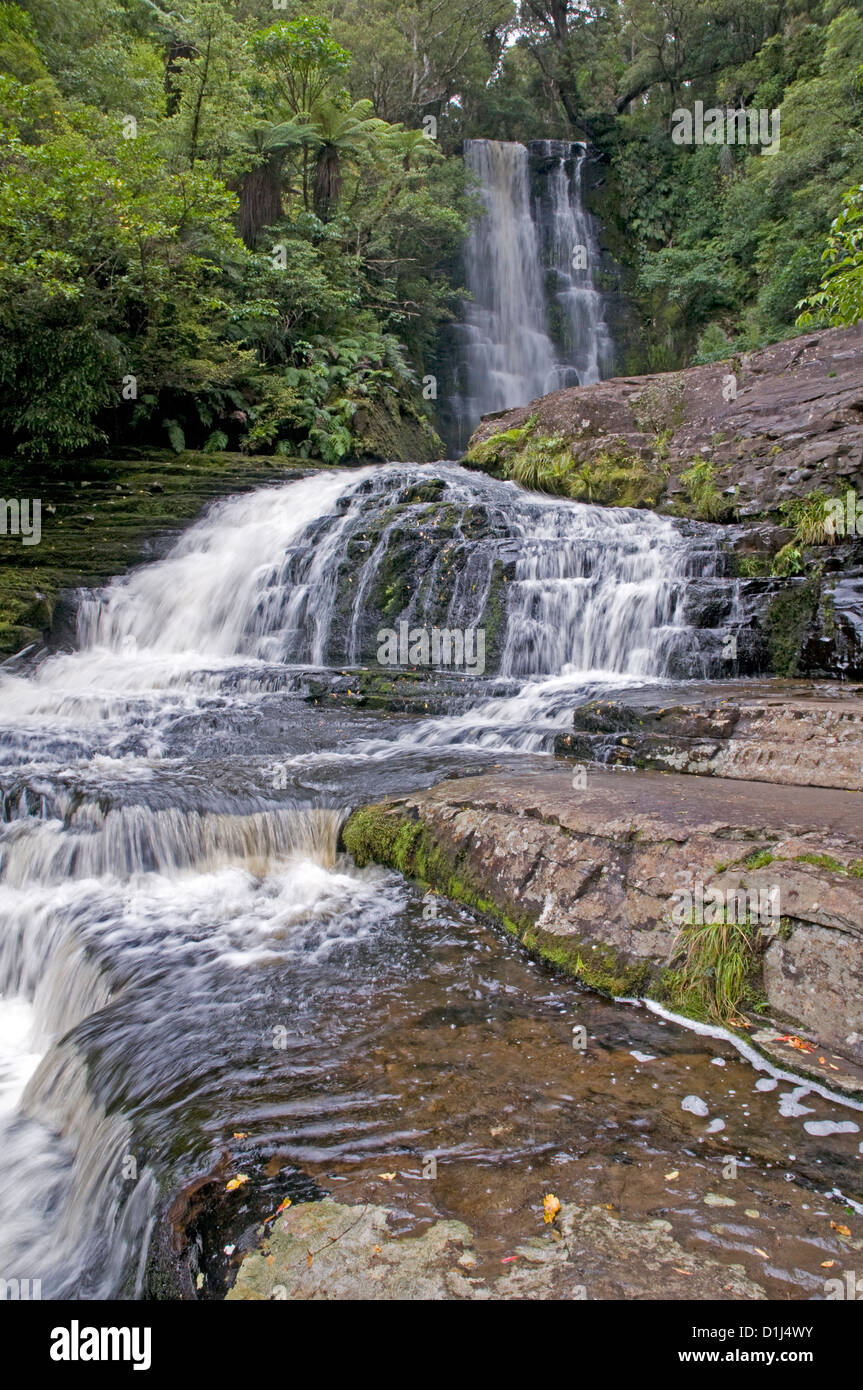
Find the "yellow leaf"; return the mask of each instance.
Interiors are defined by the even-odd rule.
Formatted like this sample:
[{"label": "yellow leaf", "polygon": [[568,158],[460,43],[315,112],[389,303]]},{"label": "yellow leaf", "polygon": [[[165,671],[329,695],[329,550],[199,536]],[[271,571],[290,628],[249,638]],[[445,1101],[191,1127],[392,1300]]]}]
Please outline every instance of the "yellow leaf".
[{"label": "yellow leaf", "polygon": [[835,1230],[839,1236],[851,1237],[851,1230],[845,1225],[831,1221],[830,1224],[831,1229]]},{"label": "yellow leaf", "polygon": [[764,1258],[768,1258],[767,1252],[757,1247],[754,1247],[755,1253]]},{"label": "yellow leaf", "polygon": [[558,1198],[552,1194],[548,1194],[543,1199],[544,1221],[547,1224],[552,1223],[562,1207]]},{"label": "yellow leaf", "polygon": [[673,1170],[665,1174],[665,1181],[673,1181],[679,1177],[679,1170]]},{"label": "yellow leaf", "polygon": [[387,1181],[392,1181],[396,1178],[397,1174],[394,1172],[390,1173],[382,1173],[378,1175],[382,1180]]},{"label": "yellow leaf", "polygon": [[226,1191],[233,1191],[249,1181],[248,1175],[243,1174],[239,1174],[227,1182],[226,1187]]},{"label": "yellow leaf", "polygon": [[242,1139],[248,1137],[248,1132],[235,1132],[232,1137],[237,1140]]}]

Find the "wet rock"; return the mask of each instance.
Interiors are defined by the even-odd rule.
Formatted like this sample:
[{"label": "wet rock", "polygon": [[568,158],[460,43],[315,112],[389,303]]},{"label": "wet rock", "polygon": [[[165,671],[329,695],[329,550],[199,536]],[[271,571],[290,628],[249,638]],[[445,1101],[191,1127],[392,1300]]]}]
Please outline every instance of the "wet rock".
[{"label": "wet rock", "polygon": [[559,736],[555,747],[559,755],[611,764],[793,785],[835,787],[863,791],[863,698],[845,686],[826,691],[820,686],[801,696],[781,688],[762,696],[740,698],[737,690],[716,689],[711,695],[687,704],[630,705],[611,701],[592,702],[575,711],[572,734]]},{"label": "wet rock", "polygon": [[[471,449],[534,418],[536,435],[564,434],[572,440],[573,452],[582,465],[610,452],[631,459],[633,473],[640,470],[637,462],[652,443],[650,428],[670,430],[660,476],[650,476],[655,499],[645,505],[674,505],[697,514],[681,476],[698,456],[712,461],[714,485],[724,494],[732,493],[739,517],[762,518],[784,502],[819,487],[830,495],[863,489],[863,325],[812,333],[730,360],[661,375],[615,378],[584,387],[569,387],[482,421],[471,440]],[[737,388],[734,400],[725,400],[723,384],[733,369]],[[656,416],[667,397],[667,420]],[[678,410],[677,382],[682,384],[682,410]],[[638,407],[649,397],[653,407],[649,412]],[[651,417],[646,433],[642,428],[645,414]],[[632,486],[621,472],[621,488]]]},{"label": "wet rock", "polygon": [[505,1274],[476,1273],[483,1265],[468,1227],[457,1221],[438,1221],[419,1236],[395,1236],[389,1226],[390,1213],[380,1206],[348,1206],[326,1199],[288,1209],[259,1249],[244,1258],[228,1300],[479,1300],[520,1299],[590,1300],[605,1299],[764,1299],[765,1293],[737,1264],[725,1265],[701,1254],[693,1255],[674,1240],[670,1223],[661,1219],[630,1222],[600,1207],[582,1208],[564,1202],[552,1231],[529,1237],[515,1249]]},{"label": "wet rock", "polygon": [[[494,915],[530,950],[608,995],[651,995],[679,1007],[667,975],[678,941],[681,894],[701,883],[705,897],[714,887],[748,911],[752,903],[773,902],[766,924],[754,916],[752,963],[762,1004],[858,1067],[863,1066],[863,883],[857,795],[847,791],[641,772],[633,774],[592,769],[574,786],[570,769],[560,766],[552,770],[464,778],[354,814],[343,829],[344,843],[360,864],[373,860],[392,866],[448,895]],[[808,1065],[805,1054],[786,1058],[796,1066]]]}]

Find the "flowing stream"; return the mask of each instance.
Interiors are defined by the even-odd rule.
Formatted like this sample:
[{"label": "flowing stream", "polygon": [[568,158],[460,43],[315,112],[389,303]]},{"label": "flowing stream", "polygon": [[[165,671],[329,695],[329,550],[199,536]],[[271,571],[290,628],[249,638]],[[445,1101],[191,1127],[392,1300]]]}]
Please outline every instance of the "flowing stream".
[{"label": "flowing stream", "polygon": [[[813,1094],[798,1111],[726,1041],[698,1035],[631,1005],[606,1003],[533,963],[501,933],[454,906],[428,921],[414,891],[395,873],[357,868],[339,849],[339,829],[350,808],[466,771],[543,761],[576,702],[641,683],[717,676],[724,633],[747,614],[713,529],[641,513],[554,502],[447,464],[327,472],[216,504],[163,558],[80,600],[78,649],[0,673],[0,1134],[7,1178],[0,1188],[0,1276],[42,1280],[43,1297],[170,1296],[170,1233],[184,1230],[195,1247],[200,1297],[221,1297],[254,1227],[287,1195],[388,1203],[405,1231],[443,1215],[466,1220],[490,1269],[529,1231],[540,1194],[612,1205],[631,1218],[666,1215],[686,1249],[742,1264],[781,1298],[819,1294],[836,1191],[860,1197],[857,1137],[812,1138],[799,1116],[845,1120],[855,1113]],[[400,714],[351,702],[365,679],[394,676],[374,665],[383,626],[485,628],[486,670],[429,672],[420,699]],[[729,1154],[741,1163],[733,1213],[720,1220],[704,1196],[719,1189]],[[694,1092],[723,1123],[707,1132],[681,1104]],[[572,1051],[573,1018],[591,1033],[589,1054]],[[222,1197],[200,1211],[193,1196],[207,1178]],[[437,1155],[439,1179],[420,1181],[423,1155]],[[235,1172],[250,1177],[241,1194],[224,1192]]]}]

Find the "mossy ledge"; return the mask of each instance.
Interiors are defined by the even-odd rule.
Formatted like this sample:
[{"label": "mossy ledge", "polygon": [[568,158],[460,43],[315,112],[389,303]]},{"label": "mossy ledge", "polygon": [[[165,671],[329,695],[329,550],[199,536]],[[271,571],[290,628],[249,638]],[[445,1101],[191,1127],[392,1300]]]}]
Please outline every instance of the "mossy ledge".
[{"label": "mossy ledge", "polygon": [[358,809],[351,814],[342,830],[343,845],[361,868],[373,862],[396,870],[415,882],[494,919],[534,957],[552,965],[588,987],[610,997],[641,996],[648,991],[652,973],[649,963],[631,961],[610,947],[570,935],[562,936],[541,928],[506,897],[494,895],[467,870],[464,855],[450,855],[441,845],[432,827],[412,808],[383,803]]}]

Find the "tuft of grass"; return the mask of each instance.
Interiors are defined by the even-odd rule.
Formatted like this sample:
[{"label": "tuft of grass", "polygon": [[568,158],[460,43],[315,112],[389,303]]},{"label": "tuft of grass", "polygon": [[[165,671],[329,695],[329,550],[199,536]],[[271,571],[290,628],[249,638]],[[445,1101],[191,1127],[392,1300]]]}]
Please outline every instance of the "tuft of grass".
[{"label": "tuft of grass", "polygon": [[783,546],[774,557],[772,567],[772,574],[777,577],[789,577],[801,573],[803,566],[802,551],[792,541]]},{"label": "tuft of grass", "polygon": [[675,993],[708,1018],[720,1023],[735,1022],[739,1017],[739,1006],[747,991],[756,958],[753,928],[748,918],[745,922],[730,922],[724,919],[714,923],[687,923],[682,926],[672,947],[672,959],[679,959],[680,963],[673,975]]},{"label": "tuft of grass", "polygon": [[713,462],[697,455],[688,469],[680,475],[680,480],[685,488],[695,516],[702,520],[718,520],[728,513],[729,507],[727,502],[720,493],[715,484]]},{"label": "tuft of grass", "polygon": [[775,857],[769,850],[762,850],[754,852],[743,861],[743,868],[750,870],[755,870],[767,866],[774,861]]},{"label": "tuft of grass", "polygon": [[835,542],[835,528],[830,507],[830,501],[822,491],[816,490],[805,497],[791,500],[780,505],[779,512],[794,529],[794,538],[799,546],[812,546]]}]

